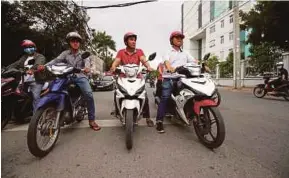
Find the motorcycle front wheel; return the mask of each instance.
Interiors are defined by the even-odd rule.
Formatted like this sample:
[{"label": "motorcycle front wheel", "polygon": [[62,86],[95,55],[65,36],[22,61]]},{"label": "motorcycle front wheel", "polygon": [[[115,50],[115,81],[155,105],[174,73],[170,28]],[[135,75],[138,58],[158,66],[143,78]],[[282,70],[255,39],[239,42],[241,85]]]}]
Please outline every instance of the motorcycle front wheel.
[{"label": "motorcycle front wheel", "polygon": [[266,94],[266,90],[264,88],[260,87],[256,87],[253,89],[253,93],[255,97],[259,98],[263,98]]},{"label": "motorcycle front wheel", "polygon": [[57,113],[56,107],[49,105],[48,105],[36,111],[31,120],[29,126],[27,136],[27,142],[30,153],[37,157],[43,157],[47,155],[53,148],[55,144],[58,139],[60,132],[60,125],[58,122],[58,126],[55,130],[54,127],[56,121]]},{"label": "motorcycle front wheel", "polygon": [[126,146],[129,151],[132,148],[133,144],[133,138],[134,122],[134,110],[126,110],[125,113],[125,128],[126,134],[125,132],[126,136],[125,135],[126,139]]},{"label": "motorcycle front wheel", "polygon": [[[196,134],[202,144],[208,148],[212,149],[217,148],[222,145],[225,139],[225,127],[224,123],[223,118],[217,107],[205,107],[201,108],[200,116],[196,116],[197,118],[197,122],[193,122]],[[215,123],[216,127],[217,125],[215,137],[212,131],[212,125],[214,125]],[[210,135],[211,139],[208,139]]]},{"label": "motorcycle front wheel", "polygon": [[9,120],[11,120],[12,115],[12,111],[10,109],[6,108],[5,107],[3,103],[1,101],[1,129],[3,130],[6,126],[8,124]]}]

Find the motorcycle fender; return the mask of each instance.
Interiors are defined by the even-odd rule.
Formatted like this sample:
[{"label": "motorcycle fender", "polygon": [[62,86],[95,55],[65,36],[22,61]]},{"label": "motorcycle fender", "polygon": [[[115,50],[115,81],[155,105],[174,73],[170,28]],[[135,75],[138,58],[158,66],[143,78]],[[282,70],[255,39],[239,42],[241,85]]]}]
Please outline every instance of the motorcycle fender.
[{"label": "motorcycle fender", "polygon": [[61,94],[59,93],[49,93],[40,98],[38,103],[37,106],[36,110],[48,104],[55,103],[57,108],[57,111],[61,111],[64,110],[67,97],[66,98],[66,94],[62,93]]},{"label": "motorcycle fender", "polygon": [[138,113],[140,109],[140,102],[137,100],[132,100],[124,99],[121,104],[121,111],[122,113],[123,109],[137,109]]},{"label": "motorcycle fender", "polygon": [[263,88],[265,88],[265,84],[260,84],[256,85],[256,87]]},{"label": "motorcycle fender", "polygon": [[196,101],[194,104],[193,109],[195,113],[195,114],[199,115],[200,113],[200,108],[203,107],[216,107],[217,105],[217,104],[214,100],[208,99],[204,99],[206,100]]}]

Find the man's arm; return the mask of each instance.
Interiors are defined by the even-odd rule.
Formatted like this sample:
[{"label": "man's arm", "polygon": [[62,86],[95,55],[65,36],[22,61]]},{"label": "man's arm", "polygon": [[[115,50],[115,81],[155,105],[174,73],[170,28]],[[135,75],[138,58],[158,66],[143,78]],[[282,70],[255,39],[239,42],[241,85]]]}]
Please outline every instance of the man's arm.
[{"label": "man's arm", "polygon": [[7,69],[13,69],[13,68],[17,69],[21,68],[21,64],[25,62],[22,61],[26,61],[25,60],[23,55],[21,58],[8,66]]},{"label": "man's arm", "polygon": [[187,57],[187,63],[189,63],[198,64],[198,60],[195,59],[192,55],[187,52],[186,51]]},{"label": "man's arm", "polygon": [[45,56],[41,55],[43,54],[38,54],[36,57],[34,67],[33,65],[32,69],[38,69],[36,68],[40,65],[44,65],[46,63],[46,59]]},{"label": "man's arm", "polygon": [[163,58],[164,67],[168,70],[173,73],[175,70],[176,69],[172,67],[169,61],[169,57],[170,59],[169,54],[170,53],[168,53],[164,55]]},{"label": "man's arm", "polygon": [[143,65],[148,69],[151,69],[149,62],[147,61],[145,56],[144,55],[140,57],[140,60]]},{"label": "man's arm", "polygon": [[65,50],[64,52],[63,52],[57,57],[46,64],[44,65],[49,66],[50,66],[57,63],[63,62],[65,59],[65,57],[67,53]]},{"label": "man's arm", "polygon": [[114,62],[113,62],[110,70],[113,71],[115,71],[116,67],[118,67],[120,65],[121,61],[121,59],[119,58],[115,58]]}]

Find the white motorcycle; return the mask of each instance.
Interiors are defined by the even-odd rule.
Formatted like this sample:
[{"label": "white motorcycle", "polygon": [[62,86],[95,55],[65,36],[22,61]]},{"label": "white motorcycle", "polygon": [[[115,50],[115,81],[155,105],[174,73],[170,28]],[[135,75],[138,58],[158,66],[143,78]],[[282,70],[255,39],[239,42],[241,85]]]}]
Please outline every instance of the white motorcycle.
[{"label": "white motorcycle", "polygon": [[[177,79],[174,83],[172,79],[172,84],[174,88],[171,97],[168,102],[167,111],[169,111],[165,114],[171,114],[188,126],[193,122],[196,134],[202,144],[211,149],[219,147],[223,142],[225,138],[225,127],[222,115],[217,108],[218,104],[214,101],[213,96],[216,95],[217,90],[214,82],[212,79],[208,78],[201,74],[201,68],[199,65],[187,64],[176,69],[176,71],[173,76]],[[217,129],[216,137],[212,134],[212,125],[216,123]],[[160,102],[161,96],[155,96],[155,99],[157,106]],[[206,138],[210,135],[212,139]]]},{"label": "white motorcycle", "polygon": [[[133,144],[133,133],[135,125],[141,118],[146,96],[145,83],[145,78],[142,74],[145,68],[140,65],[132,64],[129,64],[118,67],[114,73],[118,74],[118,78],[116,82],[116,88],[115,93],[116,101],[116,105],[119,115],[120,120],[125,127],[126,135],[126,145],[127,149],[131,149]],[[154,59],[157,53],[154,53],[149,56],[148,60],[150,61]]]}]

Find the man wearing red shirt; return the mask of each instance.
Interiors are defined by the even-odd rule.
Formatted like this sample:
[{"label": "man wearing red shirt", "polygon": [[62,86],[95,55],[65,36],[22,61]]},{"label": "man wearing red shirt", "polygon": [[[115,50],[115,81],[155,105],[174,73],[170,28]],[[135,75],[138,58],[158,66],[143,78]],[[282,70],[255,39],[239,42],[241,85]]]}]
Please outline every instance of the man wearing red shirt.
[{"label": "man wearing red shirt", "polygon": [[[129,32],[124,35],[124,42],[126,46],[126,48],[119,51],[118,52],[116,57],[112,65],[111,70],[112,71],[114,72],[117,66],[121,65],[130,64],[135,64],[140,65],[140,61],[146,67],[148,71],[152,71],[152,69],[147,61],[143,52],[141,49],[136,49],[136,45],[137,35],[133,33]],[[146,118],[147,125],[152,128],[154,124],[153,122],[150,118],[149,104],[148,97],[146,97],[145,103],[143,111],[143,117]],[[118,113],[116,107],[115,96],[114,98],[116,113],[117,115]]]}]

